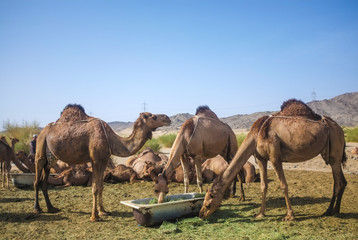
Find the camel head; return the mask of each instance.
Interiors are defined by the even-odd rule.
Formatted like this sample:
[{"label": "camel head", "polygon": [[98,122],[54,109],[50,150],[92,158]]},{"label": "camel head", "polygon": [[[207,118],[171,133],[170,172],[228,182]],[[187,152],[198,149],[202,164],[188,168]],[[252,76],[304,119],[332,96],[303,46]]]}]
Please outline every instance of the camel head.
[{"label": "camel head", "polygon": [[220,184],[220,180],[218,177],[214,182],[212,186],[207,192],[204,199],[203,205],[199,213],[199,217],[203,219],[206,219],[212,214],[220,207],[222,199],[223,199],[224,195],[224,191],[221,191]]},{"label": "camel head", "polygon": [[168,186],[168,182],[167,178],[165,174],[160,174],[154,179],[155,183],[154,192],[158,199],[158,203],[162,203],[164,202],[164,198],[167,193],[168,195],[169,190]]},{"label": "camel head", "polygon": [[161,114],[154,114],[147,112],[142,112],[144,113],[140,113],[140,118],[139,116],[140,121],[144,123],[147,126],[153,131],[154,131],[159,127],[166,126],[170,125],[171,121],[167,115]]},{"label": "camel head", "polygon": [[16,155],[19,160],[24,161],[24,159],[26,159],[28,157],[24,151],[20,150],[21,151],[16,152]]}]

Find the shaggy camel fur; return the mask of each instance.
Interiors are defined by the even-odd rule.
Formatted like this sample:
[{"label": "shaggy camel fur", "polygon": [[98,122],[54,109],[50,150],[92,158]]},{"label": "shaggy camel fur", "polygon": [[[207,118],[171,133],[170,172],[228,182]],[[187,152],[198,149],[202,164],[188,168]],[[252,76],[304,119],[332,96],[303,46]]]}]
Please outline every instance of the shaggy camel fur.
[{"label": "shaggy camel fur", "polygon": [[58,120],[54,123],[48,124],[41,132],[38,137],[37,142],[35,161],[36,176],[34,181],[35,199],[34,212],[39,213],[42,211],[39,205],[39,187],[41,187],[47,206],[48,212],[56,212],[60,211],[51,204],[48,194],[47,181],[51,167],[59,159],[67,163],[79,164],[90,160],[93,169],[92,182],[93,206],[90,220],[95,221],[99,220],[101,215],[108,215],[104,209],[102,200],[103,184],[103,178],[104,172],[111,154],[122,157],[130,156],[136,153],[152,135],[152,131],[155,131],[159,127],[171,124],[168,116],[164,115],[156,115],[149,113],[141,113],[134,125],[132,134],[128,137],[123,138],[115,134],[108,124],[97,118],[91,117],[86,114],[82,106],[70,104],[66,106]]},{"label": "shaggy camel fur", "polygon": [[202,183],[202,174],[201,169],[202,159],[214,157],[219,154],[225,158],[229,162],[234,156],[238,147],[236,137],[231,128],[226,124],[220,121],[216,114],[210,110],[208,106],[202,106],[197,108],[196,114],[197,115],[185,121],[181,127],[171,149],[169,160],[162,173],[155,180],[155,184],[154,191],[158,198],[158,203],[162,203],[166,194],[169,192],[168,183],[168,179],[171,179],[172,175],[179,164],[181,162],[184,174],[184,192],[188,192],[189,182],[189,168],[188,164],[190,157],[194,159],[197,176],[197,184],[201,193],[203,192]]},{"label": "shaggy camel fur", "polygon": [[221,177],[216,180],[206,194],[204,202],[199,214],[201,218],[208,218],[220,205],[225,190],[234,177],[251,155],[255,155],[260,169],[261,183],[262,201],[260,210],[256,217],[260,218],[265,216],[266,204],[265,202],[268,184],[267,179],[267,162],[270,160],[276,173],[280,182],[280,186],[284,194],[287,207],[287,215],[282,219],[286,221],[294,220],[294,215],[288,194],[288,188],[284,173],[282,166],[282,162],[300,162],[308,160],[320,154],[327,164],[331,165],[334,181],[334,186],[333,195],[329,206],[324,215],[331,215],[339,213],[340,209],[341,200],[347,183],[343,173],[341,165],[344,165],[346,160],[345,149],[345,142],[343,130],[338,124],[328,117],[322,117],[314,113],[307,105],[300,101],[294,99],[290,99],[282,104],[281,111],[271,116],[266,116],[259,119],[254,123],[237,153],[232,161]]}]

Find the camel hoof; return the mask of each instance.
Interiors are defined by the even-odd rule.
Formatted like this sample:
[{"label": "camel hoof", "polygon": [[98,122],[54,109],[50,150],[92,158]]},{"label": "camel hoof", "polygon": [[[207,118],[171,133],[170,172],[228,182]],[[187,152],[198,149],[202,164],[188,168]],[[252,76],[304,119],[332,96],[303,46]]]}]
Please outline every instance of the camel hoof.
[{"label": "camel hoof", "polygon": [[329,216],[333,216],[333,212],[331,211],[326,211],[323,215],[322,213],[322,217]]},{"label": "camel hoof", "polygon": [[245,201],[245,198],[244,197],[240,197],[239,200],[241,202]]},{"label": "camel hoof", "polygon": [[105,211],[99,211],[99,216],[106,216],[110,215],[110,213]]},{"label": "camel hoof", "polygon": [[62,211],[59,209],[54,207],[50,207],[49,209],[48,207],[48,213],[56,213]]},{"label": "camel hoof", "polygon": [[286,222],[290,221],[294,221],[295,219],[296,218],[292,215],[288,215],[286,216],[281,220]]},{"label": "camel hoof", "polygon": [[39,214],[43,211],[40,209],[33,209],[33,213],[38,214]]},{"label": "camel hoof", "polygon": [[90,219],[92,222],[96,222],[101,221],[101,218],[99,217],[95,217],[91,216]]},{"label": "camel hoof", "polygon": [[255,218],[258,219],[265,217],[265,214],[261,213],[257,213],[259,214],[256,214]]}]

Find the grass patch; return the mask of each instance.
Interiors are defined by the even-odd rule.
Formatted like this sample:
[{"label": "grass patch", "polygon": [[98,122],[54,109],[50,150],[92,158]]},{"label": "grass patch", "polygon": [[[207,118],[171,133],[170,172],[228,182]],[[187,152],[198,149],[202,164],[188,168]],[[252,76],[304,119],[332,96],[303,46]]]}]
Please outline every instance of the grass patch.
[{"label": "grass patch", "polygon": [[236,136],[237,141],[239,148],[246,137],[247,135],[247,134],[242,133],[237,135]]},{"label": "grass patch", "polygon": [[38,134],[40,133],[39,122],[35,121],[31,122],[27,122],[25,121],[21,124],[19,124],[15,122],[10,122],[9,120],[3,123],[3,127],[5,130],[5,134],[4,134],[9,144],[11,144],[10,137],[15,138],[16,138],[20,141],[15,145],[15,152],[22,150],[28,154],[29,153],[30,143],[34,134]]},{"label": "grass patch", "polygon": [[[300,171],[285,171],[289,189],[290,198],[296,218],[295,222],[281,222],[282,217],[286,214],[285,201],[276,176],[272,170],[268,170],[269,187],[267,194],[267,207],[266,218],[254,220],[253,216],[258,212],[261,202],[260,183],[244,184],[246,198],[246,202],[239,202],[237,198],[230,198],[222,202],[222,206],[207,220],[203,222],[199,217],[181,218],[174,222],[163,222],[160,226],[148,227],[139,226],[133,216],[132,208],[119,203],[120,200],[129,200],[153,197],[153,182],[144,182],[109,184],[105,183],[103,195],[104,208],[112,214],[103,217],[103,221],[93,223],[89,220],[92,206],[92,190],[88,187],[73,186],[66,188],[50,187],[49,196],[54,206],[60,208],[60,212],[53,214],[47,213],[44,197],[40,191],[40,205],[45,212],[38,215],[32,213],[34,194],[33,190],[20,190],[11,185],[11,190],[0,190],[0,207],[1,239],[41,239],[45,237],[51,239],[215,239],[358,239],[358,207],[357,203],[358,195],[358,175],[345,174],[348,184],[342,200],[341,214],[330,217],[322,217],[323,212],[328,208],[333,190],[333,179],[331,173]],[[169,186],[171,195],[183,194],[183,184],[171,182]],[[196,184],[190,184],[188,191],[193,192],[198,190]],[[204,189],[208,188],[210,184],[204,184]]]},{"label": "grass patch", "polygon": [[346,142],[358,142],[358,127],[343,127]]},{"label": "grass patch", "polygon": [[158,137],[158,141],[159,141],[161,145],[167,148],[171,148],[175,140],[177,135],[175,134],[166,134]]},{"label": "grass patch", "polygon": [[139,152],[139,153],[143,151],[143,150],[147,148],[151,148],[154,152],[159,152],[161,148],[161,144],[160,146],[158,139],[157,138],[153,138],[153,139],[148,140],[144,145]]}]

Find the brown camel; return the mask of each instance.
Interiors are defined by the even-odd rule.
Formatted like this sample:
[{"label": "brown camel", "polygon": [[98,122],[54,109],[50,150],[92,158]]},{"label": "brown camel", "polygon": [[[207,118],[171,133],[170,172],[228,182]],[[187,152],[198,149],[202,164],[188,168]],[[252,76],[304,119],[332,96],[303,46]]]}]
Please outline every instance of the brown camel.
[{"label": "brown camel", "polygon": [[0,156],[1,172],[2,184],[2,188],[5,188],[5,182],[6,180],[7,189],[10,189],[9,184],[10,174],[11,166],[11,162],[15,157],[15,155],[11,147],[6,143],[2,141],[0,141]]},{"label": "brown camel", "polygon": [[19,161],[23,163],[30,171],[30,172],[34,173],[35,171],[35,163],[31,161],[31,160],[28,156],[24,151],[20,150],[21,151],[16,152],[16,155]]},{"label": "brown camel", "polygon": [[133,131],[129,137],[121,137],[114,133],[110,126],[100,119],[88,116],[85,112],[82,106],[69,104],[65,108],[56,122],[48,124],[41,132],[38,137],[35,160],[35,167],[36,175],[34,183],[35,199],[34,212],[39,213],[42,211],[39,205],[38,191],[40,186],[41,187],[47,206],[48,212],[56,212],[60,211],[51,204],[48,194],[47,182],[50,168],[59,159],[68,163],[72,163],[77,164],[86,162],[86,160],[90,160],[93,169],[92,180],[93,206],[90,220],[95,221],[100,220],[99,216],[107,214],[103,206],[102,196],[103,188],[103,175],[109,158],[112,154],[121,157],[126,157],[134,154],[143,146],[146,141],[152,137],[152,131],[154,131],[159,127],[171,124],[168,116],[164,115],[156,115],[149,113],[141,113],[139,117],[134,124]]},{"label": "brown camel", "polygon": [[236,137],[231,128],[226,124],[220,121],[216,114],[210,110],[208,106],[201,106],[197,108],[196,116],[195,116],[185,121],[181,127],[171,149],[169,160],[162,173],[155,180],[154,192],[158,197],[158,203],[162,203],[164,200],[164,196],[169,192],[168,183],[168,179],[171,179],[172,175],[179,164],[181,162],[184,174],[184,189],[185,193],[188,192],[189,180],[189,169],[188,164],[190,157],[194,159],[197,176],[197,183],[200,193],[203,193],[202,183],[202,174],[201,169],[202,159],[214,157],[219,154],[225,158],[229,162],[234,156],[238,147]]},{"label": "brown camel", "polygon": [[276,173],[280,182],[280,186],[284,194],[287,207],[287,214],[282,220],[294,220],[294,215],[288,194],[288,188],[284,173],[282,166],[282,162],[300,162],[308,160],[320,154],[327,164],[331,165],[334,181],[334,186],[333,195],[329,206],[324,215],[331,215],[339,213],[342,196],[347,183],[342,171],[342,166],[346,162],[344,133],[341,127],[329,117],[322,117],[313,112],[307,105],[300,101],[294,99],[290,99],[281,105],[281,111],[271,116],[266,116],[259,119],[253,124],[248,134],[234,158],[221,177],[216,180],[206,194],[204,202],[199,214],[200,218],[207,218],[218,208],[223,197],[223,193],[229,184],[251,155],[255,155],[260,169],[261,183],[262,201],[260,210],[256,217],[264,217],[266,208],[265,200],[268,185],[267,178],[267,162],[270,160]]},{"label": "brown camel", "polygon": [[130,167],[126,166],[122,164],[119,164],[113,169],[106,170],[105,174],[104,175],[104,181],[108,183],[115,183],[128,181],[131,183],[133,183],[138,177],[137,178],[137,173]]},{"label": "brown camel", "polygon": [[155,153],[154,152],[151,148],[146,148],[136,159],[130,158],[132,159],[127,160],[126,165],[132,167],[135,172],[137,173],[138,177],[138,179],[150,179],[150,175],[149,170],[154,171],[156,175],[157,175],[162,172],[163,169],[166,163],[168,158],[164,155],[160,155]]},{"label": "brown camel", "polygon": [[[207,182],[213,182],[214,179],[219,176],[225,171],[229,164],[226,161],[222,156],[219,155],[215,157],[208,159],[202,164],[202,168],[203,180]],[[243,167],[239,172],[237,176],[240,184],[241,192],[239,200],[241,201],[245,201],[245,196],[242,183],[247,183],[254,182],[256,178],[256,175],[255,168],[250,162],[246,162]]]}]

